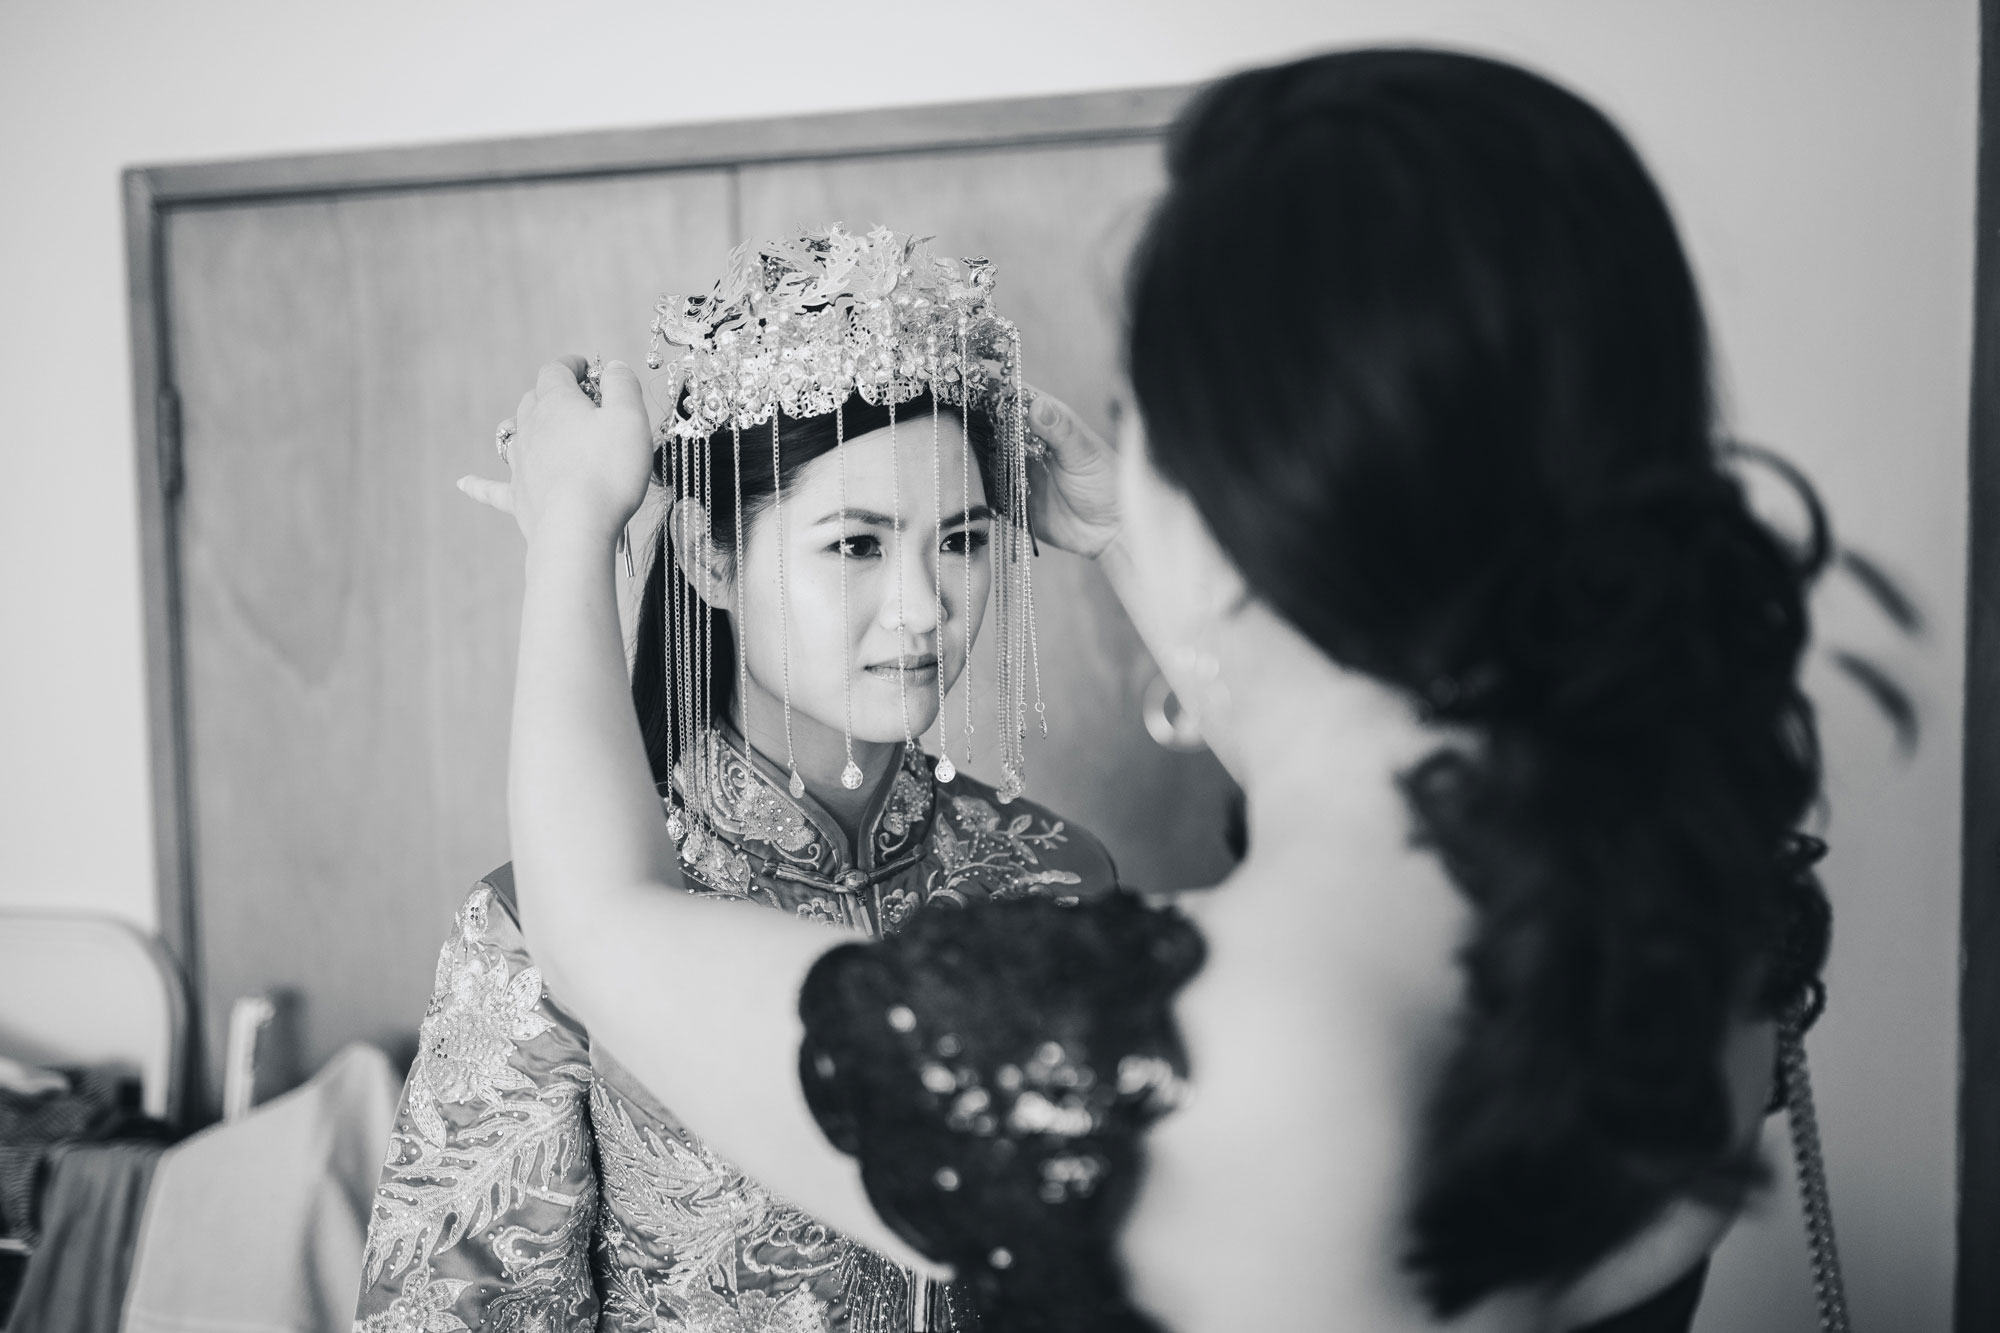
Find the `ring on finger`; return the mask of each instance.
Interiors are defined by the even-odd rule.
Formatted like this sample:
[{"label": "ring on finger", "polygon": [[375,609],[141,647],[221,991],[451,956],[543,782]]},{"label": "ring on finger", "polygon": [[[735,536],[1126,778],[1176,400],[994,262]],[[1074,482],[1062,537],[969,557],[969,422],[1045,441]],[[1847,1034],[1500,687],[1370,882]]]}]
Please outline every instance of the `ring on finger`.
[{"label": "ring on finger", "polygon": [[501,422],[496,429],[495,436],[496,451],[503,464],[509,464],[509,446],[516,432],[515,424],[511,418]]},{"label": "ring on finger", "polygon": [[1031,387],[1023,386],[1022,417],[1027,426],[1027,453],[1030,460],[1039,460],[1047,454],[1049,448],[1046,435],[1034,425],[1033,413],[1042,395]]}]

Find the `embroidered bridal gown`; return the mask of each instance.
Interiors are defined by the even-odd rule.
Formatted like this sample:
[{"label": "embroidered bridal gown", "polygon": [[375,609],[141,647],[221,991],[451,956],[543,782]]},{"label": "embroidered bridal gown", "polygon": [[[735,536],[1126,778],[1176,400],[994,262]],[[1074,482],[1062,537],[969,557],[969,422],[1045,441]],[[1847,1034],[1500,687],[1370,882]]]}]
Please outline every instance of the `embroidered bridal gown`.
[{"label": "embroidered bridal gown", "polygon": [[[547,991],[522,939],[513,903],[511,870],[503,867],[471,890],[444,948],[371,1215],[356,1328],[361,1333],[660,1328],[708,1333],[881,1333],[977,1327],[964,1291],[923,1281],[790,1206],[713,1154],[617,1064]],[[1093,837],[1024,800],[1002,805],[991,789],[962,774],[939,785],[921,753],[904,754],[867,815],[857,849],[815,800],[790,798],[783,774],[713,735],[705,757],[714,776],[705,810],[716,833],[688,873],[690,891],[742,899],[872,937],[895,932],[915,914],[993,898],[1094,899],[1113,887],[1112,863]]]}]

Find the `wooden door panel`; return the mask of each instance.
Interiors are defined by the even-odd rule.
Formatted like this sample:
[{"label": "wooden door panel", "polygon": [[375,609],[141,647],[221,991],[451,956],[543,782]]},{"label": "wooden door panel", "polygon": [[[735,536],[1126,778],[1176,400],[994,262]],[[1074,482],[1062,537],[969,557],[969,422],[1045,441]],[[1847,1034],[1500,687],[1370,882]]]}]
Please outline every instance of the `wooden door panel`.
[{"label": "wooden door panel", "polygon": [[[1030,381],[1071,403],[1100,429],[1109,429],[1106,405],[1116,376],[1118,287],[1129,242],[1163,179],[1157,140],[906,154],[745,167],[739,176],[740,214],[746,235],[764,237],[838,221],[857,231],[879,224],[935,238],[939,253],[988,256],[998,264],[997,305],[1023,329],[1025,369]],[[1096,831],[1113,852],[1125,880],[1146,888],[1213,884],[1229,867],[1222,833],[1233,786],[1213,756],[1163,751],[1145,732],[1139,704],[1153,664],[1107,583],[1091,563],[1045,549],[1035,568],[1042,676],[1052,736],[1045,741],[1030,728],[1030,795]],[[975,735],[973,771],[990,780],[998,776],[991,714]],[[994,680],[993,635],[986,634],[972,661],[975,689]],[[975,704],[975,721],[991,701],[988,694]],[[963,701],[953,697],[947,712],[957,717]]]},{"label": "wooden door panel", "polygon": [[[655,294],[706,289],[734,240],[837,220],[935,234],[943,248],[1000,262],[1002,307],[1024,327],[1029,375],[1101,425],[1113,374],[1117,277],[1132,225],[1160,183],[1155,141],[891,154],[728,168],[365,192],[170,210],[162,221],[170,372],[182,403],[185,485],[178,514],[190,838],[203,1012],[213,1078],[230,1001],[273,988],[298,996],[294,1058],[303,1073],[352,1038],[400,1042],[421,1014],[437,948],[467,884],[506,856],[504,769],[520,583],[519,540],[507,520],[469,504],[450,485],[461,473],[496,470],[491,435],[546,356],[563,350],[639,359]],[[1162,887],[1212,882],[1227,867],[1220,834],[1231,786],[1211,757],[1168,754],[1146,737],[1136,704],[1152,665],[1094,566],[1049,552],[1036,565],[1044,685],[1054,737],[1030,736],[1031,793],[1103,835],[1131,882]],[[992,724],[984,725],[975,769],[991,776]],[[974,676],[993,680],[990,635]]]},{"label": "wooden door panel", "polygon": [[496,469],[491,436],[545,357],[561,349],[640,358],[652,292],[711,281],[730,242],[730,173],[708,171],[412,191],[170,213],[164,235],[175,378],[182,403],[185,479],[180,519],[191,818],[206,1027],[213,1071],[230,1001],[272,987],[298,994],[298,1067],[308,1071],[351,1038],[397,1039],[421,1016],[436,954],[454,907],[474,878],[506,858],[504,767],[520,584],[520,542],[509,520],[468,503],[451,485],[459,474]]}]

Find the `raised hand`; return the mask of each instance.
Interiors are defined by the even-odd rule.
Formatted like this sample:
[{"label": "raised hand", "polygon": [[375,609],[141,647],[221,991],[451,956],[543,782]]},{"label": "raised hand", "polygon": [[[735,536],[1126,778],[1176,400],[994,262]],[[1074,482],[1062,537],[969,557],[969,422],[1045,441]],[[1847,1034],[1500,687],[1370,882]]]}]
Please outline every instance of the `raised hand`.
[{"label": "raised hand", "polygon": [[585,368],[581,358],[570,357],[542,366],[535,386],[523,397],[512,420],[502,424],[510,481],[467,476],[458,487],[474,500],[514,516],[530,545],[550,525],[579,530],[590,538],[615,538],[644,497],[652,461],[652,436],[639,382],[629,367],[616,360],[605,365],[601,377],[602,406],[595,405],[578,385]]},{"label": "raised hand", "polygon": [[1028,415],[1029,428],[1048,448],[1030,464],[1030,512],[1038,539],[1061,549],[1091,558],[1101,555],[1120,533],[1115,455],[1109,443],[1058,398],[1036,391]]}]

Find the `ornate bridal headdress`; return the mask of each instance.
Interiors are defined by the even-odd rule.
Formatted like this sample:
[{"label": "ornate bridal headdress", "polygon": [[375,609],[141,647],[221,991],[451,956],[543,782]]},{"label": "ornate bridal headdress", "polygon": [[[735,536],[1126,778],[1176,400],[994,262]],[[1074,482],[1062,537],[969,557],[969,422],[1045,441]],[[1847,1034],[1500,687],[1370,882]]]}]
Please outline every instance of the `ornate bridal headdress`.
[{"label": "ornate bridal headdress", "polygon": [[[986,414],[996,442],[992,471],[999,494],[987,496],[995,517],[992,546],[997,715],[1004,800],[1024,790],[1028,695],[1046,733],[1035,635],[1026,464],[1041,445],[1029,436],[1019,330],[990,305],[995,270],[987,260],[931,256],[927,241],[881,228],[856,236],[835,227],[735,248],[723,276],[708,295],[662,297],[656,308],[647,365],[667,371],[667,413],[657,426],[664,477],[674,499],[701,500],[718,481],[709,441],[726,430],[738,469],[746,446],[778,448],[782,420],[841,414],[851,395],[890,408],[890,431],[897,429],[896,407],[929,393],[933,447],[940,410]],[[668,629],[693,635],[668,656],[679,664],[684,699],[705,689],[710,657],[688,606]],[[700,831],[702,772],[682,774],[691,809],[676,814],[689,837]],[[941,670],[936,776],[949,783],[957,772],[948,752]],[[966,760],[974,731],[974,683],[968,662],[962,692]],[[859,786],[850,733],[845,785]],[[709,715],[704,698],[691,700],[698,729]],[[793,795],[804,788],[788,753]],[[790,703],[787,683],[785,725],[789,749]],[[779,606],[785,605],[781,556]],[[738,699],[744,698],[739,657]]]},{"label": "ornate bridal headdress", "polygon": [[774,407],[795,418],[825,415],[854,394],[873,404],[906,402],[928,391],[947,404],[987,411],[997,426],[1011,424],[1021,405],[1020,335],[1014,324],[991,309],[994,268],[985,258],[951,259],[930,256],[927,241],[880,228],[858,237],[837,226],[780,241],[742,244],[731,253],[727,271],[709,295],[663,297],[656,308],[649,365],[661,368],[660,343],[685,348],[676,365],[686,392],[681,407],[662,424],[668,436],[698,441],[732,425],[742,430],[769,421]]}]

